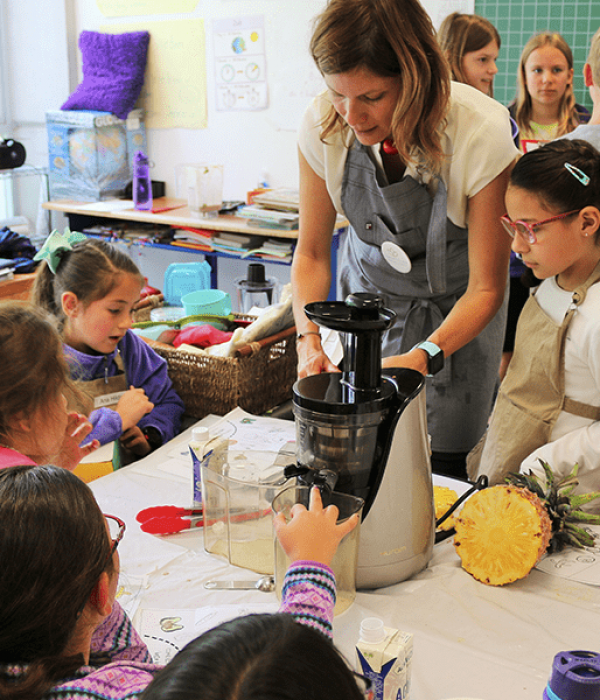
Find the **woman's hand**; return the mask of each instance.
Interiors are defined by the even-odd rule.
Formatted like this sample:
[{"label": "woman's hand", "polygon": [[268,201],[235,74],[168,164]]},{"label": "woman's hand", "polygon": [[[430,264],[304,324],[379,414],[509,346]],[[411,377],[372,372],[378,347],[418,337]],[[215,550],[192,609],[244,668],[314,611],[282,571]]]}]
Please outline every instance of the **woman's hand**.
[{"label": "woman's hand", "polygon": [[298,365],[298,377],[301,378],[325,372],[339,372],[338,366],[334,365],[325,353],[321,345],[320,336],[311,334],[304,336],[297,341]]},{"label": "woman's hand", "polygon": [[81,442],[85,440],[92,430],[93,426],[84,415],[74,412],[69,412],[67,424],[59,453],[53,460],[55,464],[72,472],[80,462],[84,458],[100,447],[99,440],[93,440],[85,446],[81,446]]},{"label": "woman's hand", "polygon": [[400,368],[398,367],[413,369],[426,376],[428,370],[427,355],[423,349],[413,349],[408,352],[401,355],[386,357],[382,359],[382,367],[387,368]]},{"label": "woman's hand", "polygon": [[116,409],[121,418],[122,424],[122,431],[125,432],[136,425],[143,416],[151,412],[155,405],[146,397],[144,389],[132,387],[119,399]]},{"label": "woman's hand", "polygon": [[287,522],[284,514],[280,513],[275,516],[274,521],[275,532],[287,556],[293,561],[300,561],[305,560],[316,561],[329,566],[342,538],[356,527],[359,521],[359,515],[355,514],[342,523],[337,525],[338,509],[333,505],[323,508],[321,496],[318,487],[312,487],[310,495],[309,510],[301,504],[295,504],[291,510],[291,520]]}]

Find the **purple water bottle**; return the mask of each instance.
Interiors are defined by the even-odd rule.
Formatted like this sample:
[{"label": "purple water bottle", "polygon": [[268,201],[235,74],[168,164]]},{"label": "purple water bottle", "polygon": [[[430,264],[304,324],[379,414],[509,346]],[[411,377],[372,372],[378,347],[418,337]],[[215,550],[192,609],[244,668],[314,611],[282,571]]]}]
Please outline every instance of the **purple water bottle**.
[{"label": "purple water bottle", "polygon": [[153,205],[151,180],[149,170],[149,161],[147,156],[141,151],[137,151],[134,156],[133,169],[133,192],[134,208],[137,210],[151,210]]},{"label": "purple water bottle", "polygon": [[543,694],[543,700],[600,700],[600,654],[589,651],[564,651],[558,653],[554,658],[551,676]]}]

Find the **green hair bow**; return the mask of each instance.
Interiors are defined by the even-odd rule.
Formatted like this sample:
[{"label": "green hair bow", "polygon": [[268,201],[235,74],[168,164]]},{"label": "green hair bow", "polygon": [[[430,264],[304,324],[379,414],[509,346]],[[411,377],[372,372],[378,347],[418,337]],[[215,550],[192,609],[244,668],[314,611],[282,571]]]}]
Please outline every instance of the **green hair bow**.
[{"label": "green hair bow", "polygon": [[75,244],[87,240],[87,238],[84,234],[77,232],[71,232],[69,228],[65,228],[64,235],[55,230],[48,236],[42,247],[34,257],[35,261],[46,260],[51,271],[55,275],[61,259],[64,254],[72,250]]}]

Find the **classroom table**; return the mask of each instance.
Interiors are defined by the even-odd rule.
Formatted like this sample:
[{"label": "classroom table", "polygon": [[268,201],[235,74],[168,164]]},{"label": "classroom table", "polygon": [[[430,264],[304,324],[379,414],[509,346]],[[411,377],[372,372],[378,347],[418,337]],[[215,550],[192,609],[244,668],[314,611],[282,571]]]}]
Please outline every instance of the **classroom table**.
[{"label": "classroom table", "polygon": [[[489,587],[473,579],[461,567],[451,539],[435,545],[432,560],[424,571],[401,583],[374,591],[358,591],[353,605],[334,620],[334,636],[337,646],[352,662],[361,619],[370,616],[382,617],[386,625],[411,632],[414,636],[411,700],[442,700],[448,698],[475,698],[483,700],[540,700],[549,676],[554,655],[562,650],[575,649],[600,650],[600,589],[533,569],[527,578],[503,587]],[[133,623],[145,610],[198,609],[196,620],[214,605],[220,614],[256,611],[276,611],[278,603],[276,594],[250,590],[206,590],[202,584],[213,579],[259,579],[259,575],[204,552],[201,527],[163,538],[142,532],[134,516],[143,508],[158,505],[189,505],[191,498],[191,459],[189,471],[181,461],[174,467],[172,456],[174,449],[184,450],[191,436],[191,428],[139,462],[90,483],[103,512],[124,518],[128,528],[119,547],[121,562],[120,590],[130,594],[133,588],[139,605]],[[216,418],[210,416],[199,423],[207,425]]]}]

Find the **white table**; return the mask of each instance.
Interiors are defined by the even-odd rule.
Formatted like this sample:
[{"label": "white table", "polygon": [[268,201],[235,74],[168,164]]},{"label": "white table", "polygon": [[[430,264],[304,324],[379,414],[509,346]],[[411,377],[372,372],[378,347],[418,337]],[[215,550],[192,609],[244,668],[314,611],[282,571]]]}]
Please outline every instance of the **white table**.
[{"label": "white table", "polygon": [[[373,615],[381,617],[386,625],[414,633],[411,700],[439,700],[456,697],[477,698],[484,700],[539,700],[549,676],[555,653],[569,649],[600,650],[600,589],[569,581],[535,570],[525,579],[504,587],[489,587],[476,581],[462,569],[450,539],[435,546],[433,557],[427,569],[406,582],[371,592],[358,591],[355,603],[334,621],[335,643],[352,662],[361,619]],[[245,609],[272,611],[278,607],[275,594],[256,591],[208,591],[202,584],[211,579],[258,579],[254,572],[235,567],[204,552],[201,527],[164,538],[143,533],[134,517],[143,508],[156,505],[189,505],[191,493],[191,473],[176,475],[164,470],[174,443],[186,443],[191,435],[190,429],[143,460],[90,484],[104,512],[122,517],[128,526],[120,547],[123,590],[143,582],[137,596],[143,609],[182,609],[236,604]]]}]

